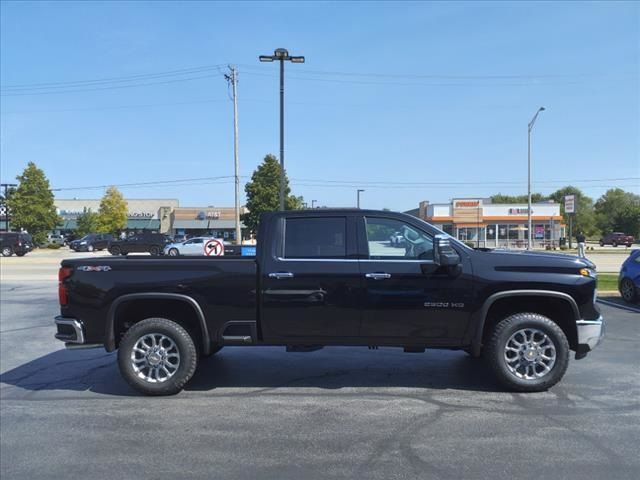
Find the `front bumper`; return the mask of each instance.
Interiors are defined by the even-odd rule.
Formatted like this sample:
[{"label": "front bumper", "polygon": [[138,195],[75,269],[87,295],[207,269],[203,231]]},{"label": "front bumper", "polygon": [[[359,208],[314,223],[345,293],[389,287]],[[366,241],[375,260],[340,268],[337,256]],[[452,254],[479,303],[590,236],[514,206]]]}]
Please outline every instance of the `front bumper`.
[{"label": "front bumper", "polygon": [[580,320],[576,321],[578,338],[578,343],[579,351],[585,353],[592,350],[600,344],[605,335],[605,322],[602,316],[600,316],[595,320]]}]

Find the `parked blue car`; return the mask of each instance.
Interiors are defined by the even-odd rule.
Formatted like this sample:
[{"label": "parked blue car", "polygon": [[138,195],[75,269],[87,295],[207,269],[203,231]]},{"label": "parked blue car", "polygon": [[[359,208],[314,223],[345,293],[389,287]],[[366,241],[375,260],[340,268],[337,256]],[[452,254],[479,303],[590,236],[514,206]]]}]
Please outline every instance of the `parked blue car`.
[{"label": "parked blue car", "polygon": [[629,257],[622,265],[619,276],[619,290],[621,295],[624,300],[631,303],[640,301],[640,248],[632,251]]}]

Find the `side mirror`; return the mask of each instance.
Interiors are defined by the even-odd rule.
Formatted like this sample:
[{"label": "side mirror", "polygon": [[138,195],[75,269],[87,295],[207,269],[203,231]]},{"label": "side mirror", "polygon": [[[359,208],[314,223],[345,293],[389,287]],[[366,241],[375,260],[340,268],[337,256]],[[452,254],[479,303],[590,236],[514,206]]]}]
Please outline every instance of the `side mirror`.
[{"label": "side mirror", "polygon": [[434,259],[436,264],[443,267],[455,267],[461,265],[461,259],[459,254],[452,248],[448,237],[444,235],[436,235],[434,238]]}]

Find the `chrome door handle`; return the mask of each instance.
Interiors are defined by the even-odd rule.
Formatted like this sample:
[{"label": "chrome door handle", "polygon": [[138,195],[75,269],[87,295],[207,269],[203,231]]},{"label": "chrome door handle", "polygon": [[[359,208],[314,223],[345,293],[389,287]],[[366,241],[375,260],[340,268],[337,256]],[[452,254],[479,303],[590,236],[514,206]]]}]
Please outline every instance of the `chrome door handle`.
[{"label": "chrome door handle", "polygon": [[293,278],[294,274],[290,272],[273,272],[268,274],[269,279],[270,278],[278,279]]},{"label": "chrome door handle", "polygon": [[366,276],[364,277],[376,280],[388,279],[391,278],[391,275],[387,273],[368,273],[364,275]]}]

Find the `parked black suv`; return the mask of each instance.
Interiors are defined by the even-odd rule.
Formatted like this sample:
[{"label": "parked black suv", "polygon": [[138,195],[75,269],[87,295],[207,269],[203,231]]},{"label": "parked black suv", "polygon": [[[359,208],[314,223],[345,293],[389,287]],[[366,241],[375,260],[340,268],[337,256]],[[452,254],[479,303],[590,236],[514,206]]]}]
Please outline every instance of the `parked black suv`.
[{"label": "parked black suv", "polygon": [[107,249],[114,239],[113,235],[109,234],[88,234],[80,239],[70,242],[69,246],[72,250],[80,252],[86,251],[91,252],[95,250],[102,250]]},{"label": "parked black suv", "polygon": [[109,250],[112,255],[126,255],[129,253],[139,253],[148,252],[152,255],[158,255],[162,253],[166,244],[170,243],[170,238],[164,234],[154,233],[142,233],[144,234],[135,235],[128,237],[125,239],[111,242]]},{"label": "parked black suv", "polygon": [[32,250],[34,246],[31,235],[25,233],[15,232],[0,232],[0,251],[2,256],[9,257],[15,253],[18,256],[23,256]]}]

